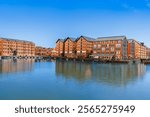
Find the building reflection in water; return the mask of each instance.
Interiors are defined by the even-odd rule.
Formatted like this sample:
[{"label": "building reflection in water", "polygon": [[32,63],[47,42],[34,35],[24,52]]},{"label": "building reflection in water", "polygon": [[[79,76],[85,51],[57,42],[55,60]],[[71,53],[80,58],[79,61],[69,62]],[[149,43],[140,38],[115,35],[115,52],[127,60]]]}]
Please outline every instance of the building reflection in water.
[{"label": "building reflection in water", "polygon": [[73,79],[71,78],[78,80],[79,82],[83,82],[87,80],[90,80],[95,81],[101,83],[111,83],[111,85],[125,85],[130,82],[133,81],[138,80],[136,79],[142,78],[142,77],[146,72],[146,66],[143,64],[93,64],[87,63],[69,62],[64,62],[56,61],[56,73],[57,77],[59,75],[65,76],[63,77],[67,79]]},{"label": "building reflection in water", "polygon": [[25,60],[15,60],[17,61],[9,60],[4,60],[0,61],[0,73],[14,73],[19,72],[32,71],[34,62],[34,59],[29,59]]}]

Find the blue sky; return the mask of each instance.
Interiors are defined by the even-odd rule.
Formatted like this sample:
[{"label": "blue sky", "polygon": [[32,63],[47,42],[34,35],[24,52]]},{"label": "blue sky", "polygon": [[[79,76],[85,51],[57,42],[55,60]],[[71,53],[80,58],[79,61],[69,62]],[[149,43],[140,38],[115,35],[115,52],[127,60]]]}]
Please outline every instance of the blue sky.
[{"label": "blue sky", "polygon": [[150,47],[150,0],[60,0],[4,0],[0,0],[0,37],[5,37],[10,38],[27,40],[35,42],[39,46],[51,47],[55,47],[55,43],[58,38],[64,38],[69,36],[72,37],[78,37],[81,35],[83,35],[95,38],[99,37],[108,36],[121,35],[125,35],[129,38],[133,38],[139,41],[145,42],[146,45]]}]

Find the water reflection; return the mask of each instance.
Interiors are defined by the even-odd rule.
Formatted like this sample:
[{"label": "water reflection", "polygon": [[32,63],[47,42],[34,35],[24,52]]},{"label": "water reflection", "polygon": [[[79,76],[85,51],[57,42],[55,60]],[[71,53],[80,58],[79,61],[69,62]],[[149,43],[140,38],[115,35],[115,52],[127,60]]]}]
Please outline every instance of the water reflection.
[{"label": "water reflection", "polygon": [[113,85],[125,85],[130,82],[133,81],[134,81],[138,79],[143,77],[142,76],[146,73],[146,66],[143,64],[96,64],[86,63],[68,62],[64,62],[56,61],[56,75],[61,75],[65,77],[63,78],[70,79],[75,79],[79,81],[79,82],[83,82],[89,80],[95,81],[101,83],[110,83]]},{"label": "water reflection", "polygon": [[33,59],[29,59],[27,60],[15,60],[17,61],[9,60],[1,60],[0,63],[0,73],[14,73],[19,72],[32,71],[33,69],[34,60]]}]

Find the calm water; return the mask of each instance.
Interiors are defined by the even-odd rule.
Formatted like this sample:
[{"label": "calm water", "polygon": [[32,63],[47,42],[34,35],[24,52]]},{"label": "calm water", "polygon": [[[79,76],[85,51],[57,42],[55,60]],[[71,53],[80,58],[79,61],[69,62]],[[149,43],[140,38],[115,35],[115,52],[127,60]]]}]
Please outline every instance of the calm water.
[{"label": "calm water", "polygon": [[35,62],[31,60],[20,60],[16,62],[9,60],[0,61],[0,99],[150,99],[150,66],[146,66],[142,64],[118,64],[120,65],[114,64],[98,64],[94,63],[92,64],[88,63],[70,62]]}]

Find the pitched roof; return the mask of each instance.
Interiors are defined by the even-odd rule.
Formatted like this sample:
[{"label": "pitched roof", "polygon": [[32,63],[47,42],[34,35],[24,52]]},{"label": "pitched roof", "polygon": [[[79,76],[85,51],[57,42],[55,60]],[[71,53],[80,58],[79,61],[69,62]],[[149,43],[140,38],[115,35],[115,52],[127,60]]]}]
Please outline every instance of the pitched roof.
[{"label": "pitched roof", "polygon": [[113,36],[109,37],[99,37],[97,38],[98,42],[100,40],[121,40],[126,39],[126,36]]},{"label": "pitched roof", "polygon": [[81,38],[83,38],[87,40],[88,41],[95,41],[96,39],[90,37],[84,36],[81,36],[75,40],[77,41]]},{"label": "pitched roof", "polygon": [[140,42],[134,39],[128,39],[129,42],[136,42],[142,46],[145,46],[143,47],[149,48],[142,42]]},{"label": "pitched roof", "polygon": [[138,42],[136,43],[140,44],[142,43],[134,39],[128,39],[129,42]]},{"label": "pitched roof", "polygon": [[76,41],[76,38],[71,37],[67,37],[64,41],[64,42],[69,39],[73,41]]},{"label": "pitched roof", "polygon": [[57,43],[59,41],[64,42],[64,39],[59,39],[55,42]]},{"label": "pitched roof", "polygon": [[97,39],[95,39],[90,37],[84,36],[80,36],[82,37],[88,40],[89,41],[93,41]]},{"label": "pitched roof", "polygon": [[12,41],[16,41],[29,43],[33,43],[34,44],[33,42],[29,41],[22,40],[16,39],[6,38],[0,37],[0,39],[5,40]]}]

